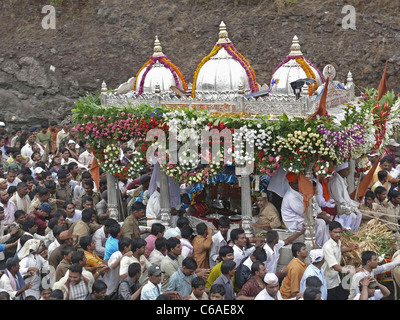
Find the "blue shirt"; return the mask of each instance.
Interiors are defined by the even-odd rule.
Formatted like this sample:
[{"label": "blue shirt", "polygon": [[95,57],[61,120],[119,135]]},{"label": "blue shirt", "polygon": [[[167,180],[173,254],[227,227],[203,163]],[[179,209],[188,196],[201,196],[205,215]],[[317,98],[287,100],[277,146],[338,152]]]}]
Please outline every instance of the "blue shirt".
[{"label": "blue shirt", "polygon": [[216,284],[221,284],[224,286],[225,290],[225,300],[235,300],[232,278],[228,280],[224,274],[222,274],[214,281],[213,285]]},{"label": "blue shirt", "polygon": [[168,285],[166,291],[178,291],[182,297],[187,296],[185,295],[190,295],[192,291],[191,281],[195,278],[198,277],[194,274],[189,276],[184,275],[182,271],[180,266],[179,270],[173,273],[168,282]]},{"label": "blue shirt", "polygon": [[6,244],[0,244],[0,252],[6,251],[5,250],[5,248]]},{"label": "blue shirt", "polygon": [[105,245],[105,249],[104,260],[108,260],[113,253],[119,250],[119,245],[118,247],[119,241],[119,240],[110,236],[107,240]]},{"label": "blue shirt", "polygon": [[157,284],[157,285],[154,284],[150,281],[149,280],[147,284],[143,286],[140,297],[140,300],[156,300],[157,298],[161,293],[161,284]]},{"label": "blue shirt", "polygon": [[327,300],[327,287],[325,277],[323,271],[312,264],[310,264],[306,269],[304,273],[300,282],[300,293],[302,293],[305,291],[306,287],[305,282],[306,284],[306,279],[311,276],[316,276],[321,280],[322,284],[321,288],[320,289],[321,293],[321,297],[323,300]]}]

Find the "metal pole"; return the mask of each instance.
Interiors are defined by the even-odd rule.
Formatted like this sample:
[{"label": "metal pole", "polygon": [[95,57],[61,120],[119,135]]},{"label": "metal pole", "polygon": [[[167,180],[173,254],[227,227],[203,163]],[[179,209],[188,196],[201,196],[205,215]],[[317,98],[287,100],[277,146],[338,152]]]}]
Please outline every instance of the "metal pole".
[{"label": "metal pole", "polygon": [[114,176],[108,173],[107,174],[107,191],[108,199],[107,201],[110,214],[109,217],[117,221],[119,221],[123,218],[119,216],[118,208],[117,187],[117,182]]},{"label": "metal pole", "polygon": [[253,233],[252,222],[252,206],[251,195],[250,180],[250,176],[248,175],[242,175],[241,178],[241,201],[242,227],[245,232],[247,238],[254,237]]},{"label": "metal pole", "polygon": [[171,227],[170,226],[170,203],[169,186],[168,177],[164,171],[160,170],[160,215],[161,223],[167,228]]}]

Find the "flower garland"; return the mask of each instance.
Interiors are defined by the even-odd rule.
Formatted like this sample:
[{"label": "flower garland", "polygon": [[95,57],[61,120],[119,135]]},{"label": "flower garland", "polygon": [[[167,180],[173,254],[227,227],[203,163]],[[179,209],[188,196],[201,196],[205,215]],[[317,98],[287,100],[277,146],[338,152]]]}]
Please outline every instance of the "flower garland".
[{"label": "flower garland", "polygon": [[252,93],[259,91],[259,86],[256,80],[256,76],[253,68],[251,67],[250,63],[246,60],[242,54],[238,52],[233,43],[223,43],[221,44],[217,43],[213,48],[209,55],[202,59],[201,63],[197,67],[194,74],[192,88],[192,98],[194,98],[195,94],[197,79],[200,70],[205,63],[209,61],[212,57],[218,53],[221,48],[224,48],[227,52],[235,61],[239,62],[245,71],[249,81],[250,88]]},{"label": "flower garland", "polygon": [[[183,88],[185,91],[188,90],[188,87],[184,76],[180,69],[167,58],[168,57],[164,57],[161,59],[161,63],[165,64],[163,65],[170,69],[170,70],[173,74],[175,78],[176,74],[178,78],[181,79]],[[179,84],[178,79],[176,79],[177,84]]]},{"label": "flower garland", "polygon": [[297,174],[304,172],[307,167],[316,159],[318,155],[332,156],[332,152],[323,140],[320,134],[312,131],[311,126],[305,130],[296,130],[292,133],[288,133],[286,137],[281,136],[277,137],[277,141],[275,143],[276,147],[276,151],[281,157],[281,164],[284,168]]},{"label": "flower garland", "polygon": [[388,103],[384,103],[381,107],[379,103],[376,103],[376,104],[372,110],[372,113],[374,117],[374,119],[373,123],[376,128],[375,134],[375,138],[376,142],[374,147],[373,150],[377,150],[381,148],[383,140],[384,140],[386,132],[386,123],[390,114],[391,108],[389,104]]},{"label": "flower garland", "polygon": [[[308,60],[302,55],[300,56],[294,56],[288,55],[274,70],[272,74],[272,77],[271,81],[270,86],[271,89],[272,85],[279,82],[279,79],[274,79],[274,75],[278,69],[291,60],[296,60],[297,63],[301,66],[305,73],[306,73],[307,77],[315,79],[315,75],[312,69],[313,68],[317,71],[321,79],[322,83],[325,83],[324,78],[321,72]],[[309,95],[312,95],[313,91],[311,85],[309,88]],[[314,91],[316,91],[318,87],[318,83],[314,83]]]},{"label": "flower garland", "polygon": [[127,164],[122,163],[120,159],[121,151],[120,147],[116,143],[108,145],[104,150],[94,150],[95,157],[99,159],[99,165],[107,172],[111,174],[116,177],[123,178],[127,178],[136,176],[146,163],[143,159],[144,158],[143,153],[133,149],[133,156],[131,161]]},{"label": "flower garland", "polygon": [[245,59],[243,55],[237,51],[232,42],[228,44],[221,44],[225,49],[235,60],[239,62],[244,69],[248,77],[249,82],[252,94],[253,93],[259,91],[259,87],[257,81],[256,83],[256,78],[255,73],[249,62]]},{"label": "flower garland", "polygon": [[264,151],[260,151],[257,155],[256,159],[256,170],[255,174],[263,175],[267,175],[271,178],[279,168],[280,167],[280,163],[281,157],[268,156],[264,154]]},{"label": "flower garland", "polygon": [[[290,120],[286,115],[271,117],[264,115],[209,113],[203,110],[181,109],[174,109],[166,106],[152,107],[148,105],[121,107],[101,106],[99,101],[90,98],[79,100],[73,112],[77,130],[80,137],[87,140],[94,150],[100,166],[117,177],[133,177],[138,169],[146,164],[146,153],[151,145],[158,142],[146,141],[147,133],[153,129],[160,129],[167,135],[171,131],[176,132],[178,147],[201,135],[203,130],[210,131],[216,129],[218,133],[227,132],[232,140],[228,141],[232,147],[226,147],[225,139],[222,135],[208,143],[209,147],[217,146],[219,159],[211,159],[209,153],[205,156],[209,164],[202,164],[200,152],[183,154],[183,160],[178,163],[168,163],[170,155],[159,148],[156,155],[167,163],[161,168],[177,182],[186,184],[206,182],[220,172],[226,163],[218,160],[229,151],[234,165],[254,164],[256,174],[272,176],[279,167],[298,173],[304,172],[312,163],[314,172],[321,178],[329,176],[334,166],[350,159],[358,159],[357,171],[366,169],[365,155],[369,153],[377,143],[375,133],[383,124],[386,130],[380,133],[383,140],[391,135],[395,129],[399,127],[400,99],[389,101],[389,95],[385,95],[387,104],[378,105],[370,98],[354,106],[350,104],[345,111],[344,120],[338,121],[332,115],[332,121],[322,118],[309,120],[295,117]],[[135,143],[135,157],[131,164],[126,166],[121,163],[115,149],[120,143],[130,141]],[[248,154],[243,146],[254,145],[254,154]],[[196,139],[194,144],[200,146],[200,139]]]},{"label": "flower garland", "polygon": [[334,169],[334,165],[332,161],[327,161],[323,159],[318,159],[315,164],[313,168],[313,171],[318,178],[319,179],[323,179],[321,180],[328,178],[333,175]]},{"label": "flower garland", "polygon": [[[296,61],[301,67],[306,74],[307,78],[317,79],[312,69],[309,65],[304,59],[303,57],[300,57],[295,59]],[[314,84],[309,86],[309,95],[311,96],[313,93],[313,91],[316,91],[318,87],[318,83],[316,81]],[[314,90],[313,88],[314,86]]]},{"label": "flower garland", "polygon": [[206,57],[205,56],[197,67],[194,73],[193,81],[192,86],[192,92],[191,94],[192,98],[195,98],[195,94],[196,86],[198,75],[203,65],[210,60],[210,58],[217,54],[222,47],[216,44],[211,51]]},{"label": "flower garland", "polygon": [[182,84],[184,90],[188,90],[187,84],[185,78],[179,68],[175,65],[168,59],[166,55],[157,57],[151,56],[144,66],[140,69],[135,78],[134,87],[134,91],[136,88],[136,82],[138,77],[143,69],[146,69],[143,74],[139,86],[138,95],[142,95],[145,80],[148,73],[156,62],[160,63],[165,67],[170,70],[174,78],[175,83],[177,87],[180,87],[180,83],[179,80],[181,80]]},{"label": "flower garland", "polygon": [[325,140],[326,145],[329,151],[330,157],[337,163],[342,163],[359,154],[359,150],[360,148],[364,149],[368,142],[367,138],[368,134],[365,126],[359,124],[355,124],[351,126],[338,131],[332,131],[327,128],[320,125],[317,128],[318,131],[322,136]]},{"label": "flower garland", "polygon": [[371,164],[366,154],[360,158],[357,159],[356,164],[356,171],[360,173],[362,173],[366,172],[372,168]]},{"label": "flower garland", "polygon": [[133,88],[133,91],[137,91],[136,90],[137,81],[138,77],[144,68],[145,69],[152,61],[152,59],[149,59],[142,67],[137,73],[135,77]]}]

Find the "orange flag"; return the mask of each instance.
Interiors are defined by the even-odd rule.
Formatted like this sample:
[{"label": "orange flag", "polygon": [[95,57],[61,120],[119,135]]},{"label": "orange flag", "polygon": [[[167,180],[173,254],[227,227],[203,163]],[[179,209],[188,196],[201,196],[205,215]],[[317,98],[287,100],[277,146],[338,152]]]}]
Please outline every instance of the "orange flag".
[{"label": "orange flag", "polygon": [[[382,154],[374,164],[367,174],[359,184],[358,189],[353,191],[350,195],[351,198],[355,200],[359,200],[363,198],[368,190],[371,183],[373,179],[374,174],[378,165],[379,165],[382,156]],[[356,194],[357,191],[357,196]]]},{"label": "orange flag", "polygon": [[383,75],[382,76],[378,89],[378,94],[377,99],[378,103],[379,101],[382,97],[382,96],[386,94],[387,90],[387,83],[386,74],[388,62],[388,60],[386,60],[386,62]]},{"label": "orange flag", "polygon": [[316,112],[307,119],[308,120],[315,118],[317,115],[321,117],[322,116],[327,116],[328,114],[326,104],[327,94],[329,82],[329,78],[328,76],[324,86],[323,93],[322,93],[318,108],[317,108]]},{"label": "orange flag", "polygon": [[97,188],[97,190],[100,190],[99,182],[100,178],[100,167],[96,158],[97,157],[94,157],[90,168],[90,172],[92,176],[92,178]]},{"label": "orange flag", "polygon": [[313,183],[308,179],[306,177],[303,173],[301,173],[298,178],[299,182],[299,191],[303,196],[303,202],[305,207],[305,211],[303,212],[304,214],[307,210],[309,203],[310,199],[314,196],[314,192]]}]

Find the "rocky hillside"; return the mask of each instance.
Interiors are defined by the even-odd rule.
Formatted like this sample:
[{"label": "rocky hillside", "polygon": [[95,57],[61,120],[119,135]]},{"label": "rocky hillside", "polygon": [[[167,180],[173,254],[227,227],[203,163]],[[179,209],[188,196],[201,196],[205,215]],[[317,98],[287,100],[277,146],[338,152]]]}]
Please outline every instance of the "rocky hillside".
[{"label": "rocky hillside", "polygon": [[[397,14],[400,8],[400,0],[380,0],[374,1],[350,0],[144,0],[1,0],[0,5],[0,44],[0,119],[14,126],[29,123],[39,124],[42,119],[61,119],[69,114],[75,100],[88,92],[100,91],[102,80],[106,82],[109,88],[115,88],[136,74],[152,53],[155,35],[159,36],[165,54],[181,68],[188,82],[191,82],[195,68],[202,58],[209,53],[218,38],[218,27],[221,21],[225,22],[230,38],[238,49],[251,63],[260,84],[269,83],[274,68],[289,54],[291,41],[294,35],[298,35],[304,55],[321,70],[329,62],[336,67],[338,80],[345,81],[349,69],[353,74],[354,82],[359,89],[378,86],[386,60],[390,60],[387,72],[389,89],[397,93],[400,89],[398,44],[400,40],[400,18]],[[53,1],[56,9],[56,28],[46,30],[41,26],[46,14],[41,9]],[[341,11],[345,5],[353,5],[356,13],[356,30],[343,28],[342,20],[347,15]]]}]

